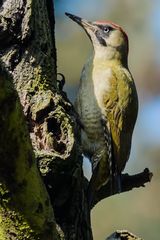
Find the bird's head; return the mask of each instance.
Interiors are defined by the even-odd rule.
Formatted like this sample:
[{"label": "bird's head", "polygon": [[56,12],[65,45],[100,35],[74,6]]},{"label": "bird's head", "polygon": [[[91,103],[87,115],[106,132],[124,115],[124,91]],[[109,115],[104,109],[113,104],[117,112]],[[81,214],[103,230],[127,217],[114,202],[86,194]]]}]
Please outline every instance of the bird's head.
[{"label": "bird's head", "polygon": [[128,39],[127,35],[122,28],[118,25],[109,21],[99,21],[91,22],[71,14],[67,13],[66,14],[67,16],[77,23],[85,30],[91,41],[93,45],[95,52],[96,55],[97,53],[97,56],[102,57],[108,59],[116,59],[120,60],[124,62],[127,62],[128,52],[128,47],[129,49],[128,43]]}]

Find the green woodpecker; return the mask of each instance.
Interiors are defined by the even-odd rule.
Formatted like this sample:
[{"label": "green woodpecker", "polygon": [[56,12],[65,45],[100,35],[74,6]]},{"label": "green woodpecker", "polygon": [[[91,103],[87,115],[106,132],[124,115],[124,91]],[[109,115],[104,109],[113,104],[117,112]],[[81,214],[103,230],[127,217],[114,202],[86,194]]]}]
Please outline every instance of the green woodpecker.
[{"label": "green woodpecker", "polygon": [[112,184],[112,190],[117,191],[117,188],[121,189],[120,182],[120,176],[130,155],[132,135],[137,116],[138,108],[138,99],[135,84],[132,76],[128,68],[128,37],[121,27],[109,21],[102,21],[90,22],[66,12],[66,15],[81,26],[85,31],[89,37],[93,45],[93,53],[84,66],[81,74],[80,85],[75,105],[76,109],[79,114],[83,127],[81,131],[81,141],[84,155],[91,160],[93,172],[91,180],[95,192],[111,180]]}]

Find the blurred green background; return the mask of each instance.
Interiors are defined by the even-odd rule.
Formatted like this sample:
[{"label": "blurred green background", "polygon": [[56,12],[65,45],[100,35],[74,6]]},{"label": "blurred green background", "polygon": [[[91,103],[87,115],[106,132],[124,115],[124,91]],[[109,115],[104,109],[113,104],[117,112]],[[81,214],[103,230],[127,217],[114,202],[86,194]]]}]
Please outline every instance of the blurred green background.
[{"label": "blurred green background", "polygon": [[[154,174],[153,181],[144,188],[135,189],[130,192],[125,193],[111,197],[100,202],[92,211],[92,225],[95,240],[104,240],[105,237],[117,229],[127,229],[137,234],[146,240],[160,240],[160,45],[160,1],[158,0],[100,0],[57,0],[55,3],[56,25],[56,41],[58,64],[58,71],[64,74],[66,78],[66,82],[65,89],[71,101],[74,101],[78,86],[81,69],[92,49],[89,40],[83,30],[77,25],[66,17],[63,12],[69,12],[90,20],[110,20],[122,26],[128,34],[130,46],[129,57],[129,66],[135,80],[140,102],[138,119],[134,133],[131,155],[124,172],[137,173],[148,167]],[[90,166],[89,161],[84,159],[84,168],[85,174],[90,175]]]}]

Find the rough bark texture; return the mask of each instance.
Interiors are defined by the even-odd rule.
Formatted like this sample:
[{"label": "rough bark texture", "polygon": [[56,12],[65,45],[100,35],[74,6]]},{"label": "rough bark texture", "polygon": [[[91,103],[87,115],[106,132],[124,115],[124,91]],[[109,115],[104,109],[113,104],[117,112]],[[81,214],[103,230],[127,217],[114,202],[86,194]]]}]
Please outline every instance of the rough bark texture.
[{"label": "rough bark texture", "polygon": [[15,239],[49,239],[47,240],[56,239],[56,235],[55,224],[53,212],[49,197],[43,183],[37,168],[30,139],[23,114],[22,107],[21,107],[17,93],[14,88],[11,76],[7,75],[0,65],[0,142],[0,216],[0,240]]},{"label": "rough bark texture", "polygon": [[[51,0],[4,0],[0,2],[0,56],[6,69],[12,75],[13,79],[1,70],[0,75],[0,128],[1,133],[0,140],[0,195],[1,199],[0,206],[0,227],[0,239],[39,239],[92,240],[92,233],[90,221],[90,210],[93,206],[88,206],[88,182],[83,175],[82,166],[82,158],[80,149],[79,134],[80,125],[76,114],[72,105],[68,100],[66,95],[61,88],[62,83],[57,84],[56,59],[56,53],[54,35],[54,17],[53,4]],[[134,187],[138,187],[149,181],[150,172],[144,179],[144,173],[135,184],[126,177],[123,185],[124,191],[130,190]],[[111,195],[109,191],[110,187],[106,187],[96,194],[94,201],[95,204],[102,199]],[[45,188],[36,169],[37,164],[45,184]],[[111,239],[132,239],[130,238],[115,238],[115,234]],[[54,216],[57,224],[55,227]],[[24,117],[21,110],[22,105]],[[51,209],[50,201],[52,205]]]},{"label": "rough bark texture", "polygon": [[48,0],[4,0],[0,7],[0,56],[8,71],[12,74],[14,84],[19,96],[27,122],[32,144],[38,165],[51,198],[52,204],[54,208],[56,219],[61,228],[58,228],[62,238],[69,239],[92,239],[92,235],[89,223],[90,219],[85,191],[86,191],[86,182],[83,176],[82,167],[82,158],[80,153],[77,139],[78,135],[77,129],[78,129],[74,111],[72,106],[64,93],[58,90],[56,78],[56,55],[54,37],[54,15],[52,2]]}]

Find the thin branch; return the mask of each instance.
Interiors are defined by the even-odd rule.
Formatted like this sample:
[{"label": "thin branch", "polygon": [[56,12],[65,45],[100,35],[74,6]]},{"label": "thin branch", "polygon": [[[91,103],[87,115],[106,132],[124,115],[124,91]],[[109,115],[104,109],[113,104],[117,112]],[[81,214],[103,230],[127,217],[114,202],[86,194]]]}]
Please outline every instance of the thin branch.
[{"label": "thin branch", "polygon": [[[145,187],[145,184],[148,182],[150,182],[153,175],[149,170],[147,167],[143,172],[133,175],[126,174],[122,174],[121,178],[122,184],[122,189],[121,193],[124,192],[126,192],[131,190],[134,188]],[[110,190],[110,182],[109,180],[108,184],[101,188],[96,194],[96,196],[93,203],[91,207],[92,208],[100,201],[105,198],[109,197],[118,193],[120,192],[116,191],[113,195]]]}]

